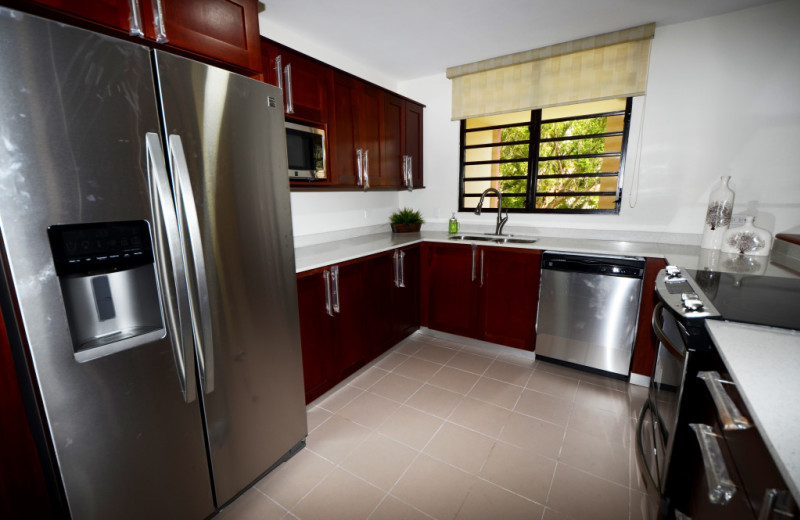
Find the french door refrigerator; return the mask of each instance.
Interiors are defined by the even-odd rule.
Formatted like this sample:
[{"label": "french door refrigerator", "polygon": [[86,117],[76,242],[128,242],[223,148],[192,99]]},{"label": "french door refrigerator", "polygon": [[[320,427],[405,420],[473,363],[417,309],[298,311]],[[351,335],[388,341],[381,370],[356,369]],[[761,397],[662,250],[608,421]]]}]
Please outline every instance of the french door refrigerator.
[{"label": "french door refrigerator", "polygon": [[176,56],[0,7],[0,229],[2,233],[0,301],[23,390],[28,389],[30,416],[62,501],[74,519],[203,518],[213,514],[266,471],[303,446],[306,429],[282,99],[276,87]]}]

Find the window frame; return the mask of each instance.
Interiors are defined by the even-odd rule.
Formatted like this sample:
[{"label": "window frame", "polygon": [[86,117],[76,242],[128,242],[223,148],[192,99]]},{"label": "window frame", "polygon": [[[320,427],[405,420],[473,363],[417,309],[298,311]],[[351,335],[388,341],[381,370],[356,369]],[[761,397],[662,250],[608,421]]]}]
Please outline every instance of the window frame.
[{"label": "window frame", "polygon": [[[502,180],[526,180],[525,208],[503,208],[512,213],[590,214],[620,214],[623,189],[624,173],[630,129],[633,98],[627,96],[624,110],[542,120],[542,108],[530,110],[529,129],[530,140],[526,141],[515,141],[501,144],[505,145],[528,144],[527,176],[506,177]],[[617,172],[602,172],[587,174],[548,175],[547,178],[592,177],[618,177],[616,191],[590,192],[537,192],[539,164],[541,160],[553,160],[546,157],[540,157],[540,144],[550,142],[614,136],[622,136],[620,152],[611,152],[595,154],[583,154],[568,156],[553,156],[562,159],[569,159],[619,157],[619,168]],[[498,143],[466,145],[466,134],[471,132],[502,129],[522,126],[525,123],[514,123],[466,129],[467,119],[460,120],[460,142],[458,212],[471,212],[475,209],[465,207],[464,202],[466,197],[480,198],[480,194],[465,194],[465,185],[467,181],[498,180],[498,177],[477,177],[466,179],[465,174],[467,165],[494,164],[524,162],[520,160],[506,159],[466,162],[466,151],[470,149],[496,147]],[[622,132],[605,132],[601,134],[584,135],[541,139],[541,128],[544,124],[620,115],[625,115]],[[534,204],[538,195],[570,196],[574,195],[607,196],[615,196],[614,208],[596,209],[537,209]],[[517,193],[504,194],[502,198],[522,196]],[[486,212],[497,212],[496,208],[481,209]],[[489,194],[488,197],[496,198],[495,194]],[[530,150],[538,152],[532,156]]]}]

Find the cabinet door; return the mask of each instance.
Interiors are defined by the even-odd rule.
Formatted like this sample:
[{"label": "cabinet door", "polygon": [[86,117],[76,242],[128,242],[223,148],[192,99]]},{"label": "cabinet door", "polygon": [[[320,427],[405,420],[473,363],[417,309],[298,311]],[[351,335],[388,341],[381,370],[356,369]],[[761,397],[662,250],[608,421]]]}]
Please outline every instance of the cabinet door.
[{"label": "cabinet door", "polygon": [[318,63],[282,48],[280,53],[283,69],[283,76],[282,80],[287,117],[296,118],[318,124],[323,124],[327,122],[327,111],[328,83],[327,76],[330,70]]},{"label": "cabinet door", "polygon": [[428,326],[433,329],[469,337],[476,337],[477,295],[478,285],[477,281],[476,249],[467,245],[431,244],[428,253]]},{"label": "cabinet door", "polygon": [[306,403],[310,402],[335,385],[333,370],[333,332],[334,318],[328,314],[325,306],[326,298],[325,280],[322,271],[311,274],[302,274],[298,276],[297,282],[302,354]]},{"label": "cabinet door", "polygon": [[404,103],[402,98],[386,93],[384,97],[382,109],[381,140],[382,160],[380,185],[389,186],[403,186],[403,127]]},{"label": "cabinet door", "polygon": [[336,319],[336,326],[334,333],[338,346],[335,350],[335,371],[337,382],[343,379],[365,364],[368,356],[365,342],[367,309],[364,297],[362,272],[366,268],[363,261],[338,266],[338,283],[336,289],[338,293],[338,312],[335,311]]},{"label": "cabinet door", "polygon": [[74,16],[103,25],[109,28],[118,29],[127,33],[131,27],[131,12],[129,0],[85,0],[77,2],[73,0],[37,0],[25,3],[38,4],[53,8],[65,14]]},{"label": "cabinet door", "polygon": [[479,251],[479,283],[480,287],[479,318],[480,329],[484,340],[508,346],[529,350],[534,350],[536,314],[538,299],[541,255],[539,251],[490,247],[481,247]]},{"label": "cabinet door", "polygon": [[[188,2],[177,0],[161,0],[164,27],[169,46],[176,47],[256,72],[262,71],[257,5],[256,0],[195,0]],[[156,0],[140,0],[145,37],[156,39],[154,24],[153,7]]]},{"label": "cabinet door", "polygon": [[360,146],[360,141],[358,119],[358,88],[354,79],[346,75],[337,73],[333,75],[332,86],[332,96],[331,119],[328,125],[329,168],[331,172],[331,182],[334,184],[356,186],[359,180],[356,151]]},{"label": "cabinet door", "polygon": [[404,254],[399,260],[401,272],[402,286],[398,287],[393,285],[391,308],[392,320],[392,345],[397,343],[420,328],[420,246],[413,246],[408,248],[399,250]]},{"label": "cabinet door", "polygon": [[359,82],[357,101],[357,117],[359,128],[359,146],[366,155],[364,156],[366,176],[370,186],[381,186],[386,184],[383,179],[382,166],[381,127],[382,94],[379,89]]},{"label": "cabinet door", "polygon": [[394,310],[392,306],[392,300],[394,288],[394,250],[374,256],[362,262],[363,268],[364,282],[363,286],[364,294],[363,298],[367,313],[364,320],[366,349],[369,359],[375,358],[393,346],[396,342],[393,330],[393,322]]},{"label": "cabinet door", "polygon": [[405,101],[404,106],[404,150],[403,154],[411,157],[413,188],[419,188],[423,187],[423,174],[422,145],[423,131],[422,127],[423,121],[423,107],[415,103],[409,101]]},{"label": "cabinet door", "polygon": [[652,329],[651,321],[654,309],[658,299],[655,290],[655,279],[658,271],[666,267],[666,262],[659,258],[647,258],[641,296],[638,321],[631,368],[632,373],[643,375],[647,377],[652,377],[658,342]]}]

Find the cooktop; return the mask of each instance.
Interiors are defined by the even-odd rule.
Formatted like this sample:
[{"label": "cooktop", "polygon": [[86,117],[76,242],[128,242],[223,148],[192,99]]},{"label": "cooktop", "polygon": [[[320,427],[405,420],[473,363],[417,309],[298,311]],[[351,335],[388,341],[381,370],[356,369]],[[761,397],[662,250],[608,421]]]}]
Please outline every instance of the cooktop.
[{"label": "cooktop", "polygon": [[683,269],[697,284],[705,296],[705,301],[711,302],[724,320],[791,329],[800,330],[800,278],[791,278],[690,269]]}]

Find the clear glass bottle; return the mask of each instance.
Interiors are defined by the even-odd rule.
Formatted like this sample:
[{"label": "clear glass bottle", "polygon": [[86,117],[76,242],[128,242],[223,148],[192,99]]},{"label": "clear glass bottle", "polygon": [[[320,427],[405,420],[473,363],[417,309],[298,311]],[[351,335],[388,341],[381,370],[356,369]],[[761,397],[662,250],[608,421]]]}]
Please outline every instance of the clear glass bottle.
[{"label": "clear glass bottle", "polygon": [[723,176],[719,187],[711,192],[707,209],[701,243],[701,248],[710,249],[719,249],[722,247],[725,235],[729,228],[734,204],[735,194],[728,186],[731,176]]},{"label": "clear glass bottle", "polygon": [[458,233],[459,229],[459,224],[455,216],[455,214],[453,211],[451,218],[449,219],[448,230],[449,234],[454,234]]},{"label": "clear glass bottle", "polygon": [[722,249],[723,253],[758,256],[766,256],[770,254],[772,239],[771,233],[765,229],[754,226],[754,216],[746,216],[744,225],[736,228],[730,229],[726,232]]}]

